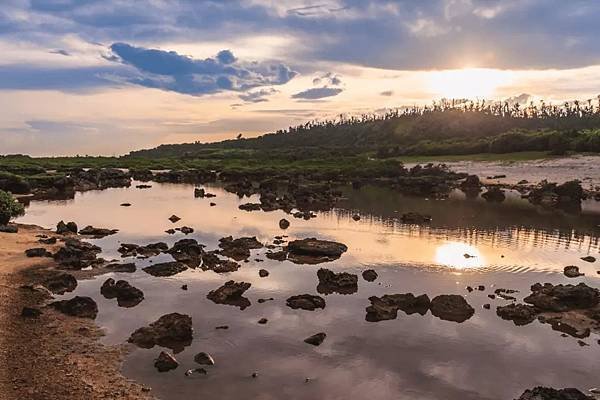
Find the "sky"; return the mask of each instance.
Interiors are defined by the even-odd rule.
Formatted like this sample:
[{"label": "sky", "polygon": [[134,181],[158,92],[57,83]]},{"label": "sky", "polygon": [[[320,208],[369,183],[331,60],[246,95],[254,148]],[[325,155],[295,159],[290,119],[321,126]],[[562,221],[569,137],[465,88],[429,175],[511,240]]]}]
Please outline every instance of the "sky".
[{"label": "sky", "polygon": [[0,9],[0,154],[63,155],[118,155],[164,143],[207,142],[243,136],[250,137],[316,119],[371,112],[409,105],[422,105],[441,98],[483,98],[495,100],[559,102],[576,99],[596,99],[600,93],[600,1],[558,0],[91,0],[3,0]]}]

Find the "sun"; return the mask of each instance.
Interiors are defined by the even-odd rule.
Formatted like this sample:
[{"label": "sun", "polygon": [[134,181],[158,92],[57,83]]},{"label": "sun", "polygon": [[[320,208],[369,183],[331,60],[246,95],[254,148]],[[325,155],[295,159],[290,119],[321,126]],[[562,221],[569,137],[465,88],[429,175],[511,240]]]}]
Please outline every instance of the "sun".
[{"label": "sun", "polygon": [[457,269],[468,269],[481,267],[485,262],[484,258],[477,248],[468,244],[459,242],[450,242],[439,246],[436,250],[435,259],[436,263]]},{"label": "sun", "polygon": [[455,99],[464,98],[472,99],[479,98],[489,98],[493,96],[499,87],[509,84],[512,79],[512,73],[509,71],[479,68],[469,68],[465,69],[449,70],[431,72],[428,78],[429,88],[436,98],[451,98]]}]

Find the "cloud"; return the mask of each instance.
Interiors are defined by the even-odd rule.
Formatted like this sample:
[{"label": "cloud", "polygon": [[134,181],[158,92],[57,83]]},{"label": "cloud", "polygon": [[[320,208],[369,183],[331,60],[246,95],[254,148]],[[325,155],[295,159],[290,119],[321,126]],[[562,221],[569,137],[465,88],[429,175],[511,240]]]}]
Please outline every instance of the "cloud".
[{"label": "cloud", "polygon": [[108,60],[121,62],[137,69],[137,75],[125,78],[130,83],[151,88],[159,89],[197,96],[228,91],[245,91],[262,86],[281,85],[290,81],[297,73],[285,64],[279,63],[251,62],[242,62],[236,59],[231,51],[225,50],[219,52],[215,58],[208,58],[201,60],[178,54],[178,52],[136,47],[126,43],[114,43],[110,48],[113,54]]},{"label": "cloud", "polygon": [[49,53],[54,54],[66,56],[71,56],[71,52],[70,54],[67,50],[61,49],[57,49],[49,51]]},{"label": "cloud", "polygon": [[251,103],[256,103],[269,101],[267,97],[273,94],[278,93],[278,90],[271,88],[268,89],[262,89],[255,91],[248,92],[243,94],[239,95],[239,98],[246,102]]},{"label": "cloud", "polygon": [[292,98],[297,99],[303,99],[310,100],[326,98],[335,96],[343,92],[343,89],[337,88],[322,87],[320,88],[312,88],[292,95]]}]

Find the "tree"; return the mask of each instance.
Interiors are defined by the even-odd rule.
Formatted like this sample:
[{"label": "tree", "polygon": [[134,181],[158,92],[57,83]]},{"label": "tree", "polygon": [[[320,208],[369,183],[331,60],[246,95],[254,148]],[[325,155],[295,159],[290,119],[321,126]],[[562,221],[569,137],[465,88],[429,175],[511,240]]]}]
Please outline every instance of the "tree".
[{"label": "tree", "polygon": [[12,195],[4,191],[0,190],[0,225],[4,225],[8,224],[11,219],[23,215],[25,211],[23,205],[14,199]]}]

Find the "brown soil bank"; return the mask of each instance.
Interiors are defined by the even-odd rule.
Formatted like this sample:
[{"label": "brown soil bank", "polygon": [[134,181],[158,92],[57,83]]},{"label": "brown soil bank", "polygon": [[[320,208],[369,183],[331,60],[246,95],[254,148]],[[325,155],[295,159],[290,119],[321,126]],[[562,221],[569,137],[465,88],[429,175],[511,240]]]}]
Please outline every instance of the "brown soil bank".
[{"label": "brown soil bank", "polygon": [[[0,400],[95,399],[152,399],[148,389],[121,376],[119,369],[127,348],[123,346],[104,347],[97,339],[103,334],[92,321],[63,315],[49,308],[43,307],[43,302],[48,298],[42,293],[21,286],[36,284],[56,266],[51,258],[27,258],[24,253],[27,248],[44,247],[54,251],[58,245],[49,246],[39,245],[36,235],[52,233],[37,227],[20,225],[18,234],[0,233]],[[39,307],[42,313],[39,317],[21,317],[22,307]]]}]

